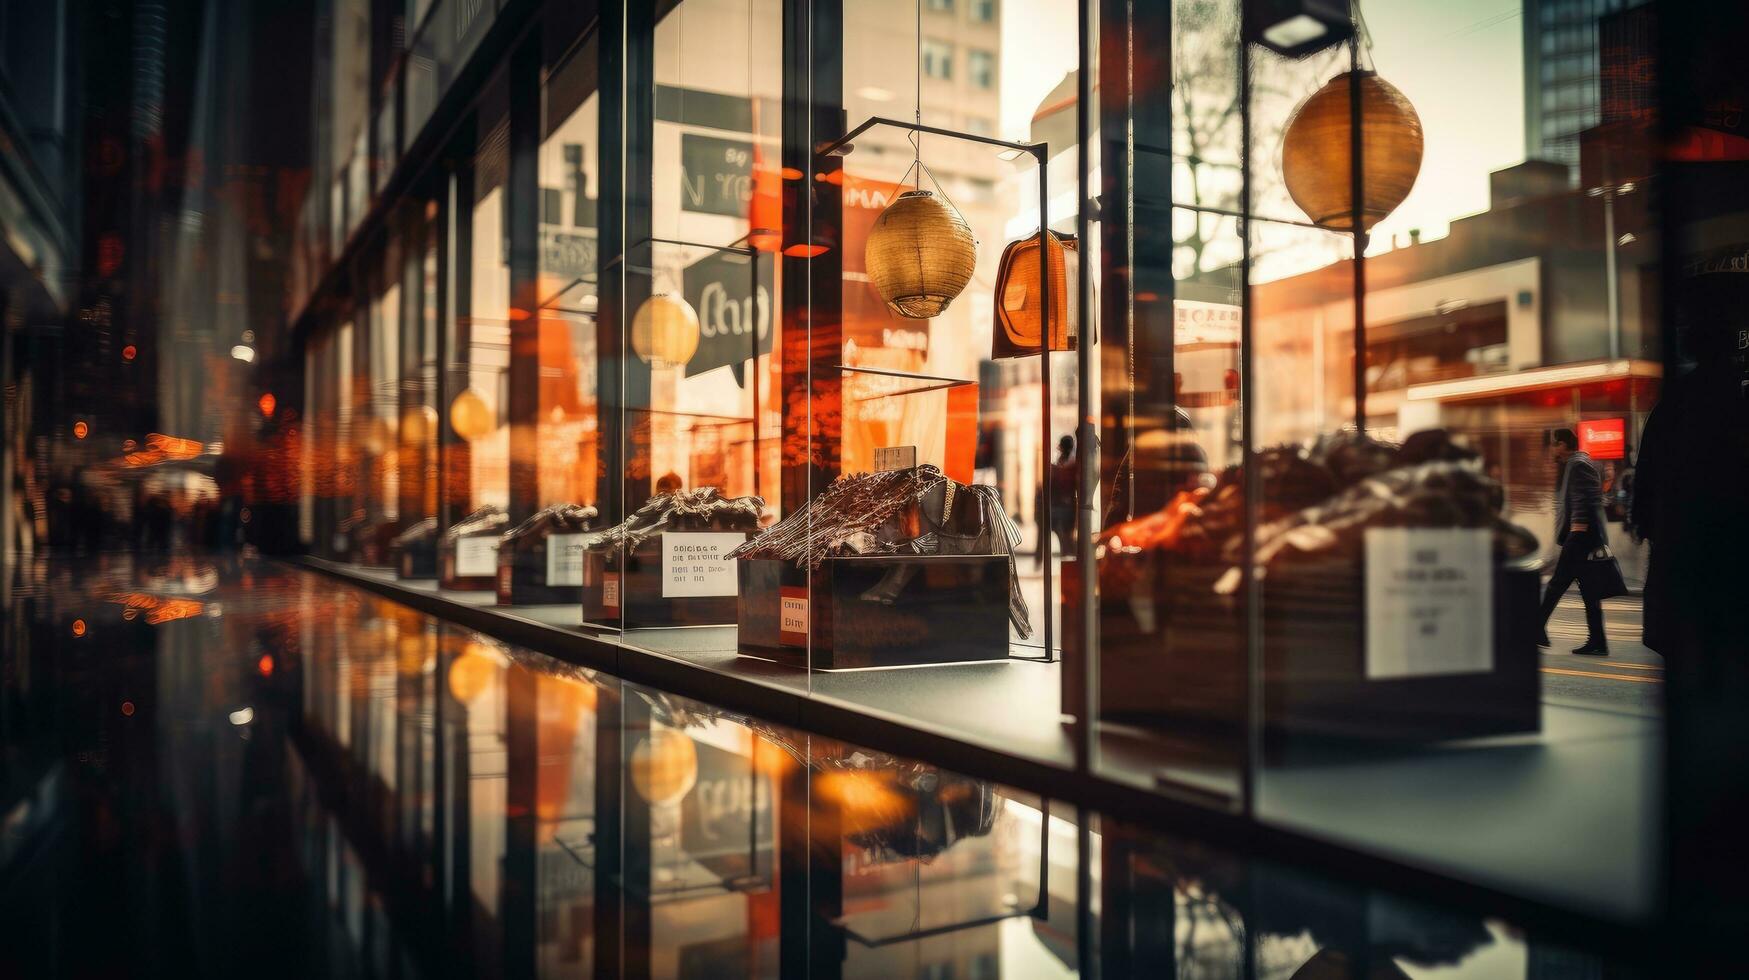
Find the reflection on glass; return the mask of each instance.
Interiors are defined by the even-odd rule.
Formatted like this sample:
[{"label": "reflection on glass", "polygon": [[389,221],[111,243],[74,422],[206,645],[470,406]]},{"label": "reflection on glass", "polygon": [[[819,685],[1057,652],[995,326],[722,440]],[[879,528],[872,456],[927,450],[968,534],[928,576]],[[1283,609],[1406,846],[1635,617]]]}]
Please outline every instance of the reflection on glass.
[{"label": "reflection on glass", "polygon": [[[30,835],[57,820],[118,813],[141,831],[201,827],[182,844],[189,861],[234,871],[196,886],[215,905],[268,902],[277,914],[264,923],[244,914],[220,931],[182,901],[115,899],[121,923],[177,921],[224,962],[234,948],[283,950],[297,973],[390,972],[396,960],[436,973],[617,976],[1065,977],[1090,971],[1079,957],[1096,952],[1103,976],[1281,976],[1538,977],[1555,968],[1599,971],[1595,957],[1546,945],[1519,924],[1439,907],[1108,818],[932,764],[830,739],[589,672],[469,633],[316,575],[255,563],[141,565],[109,556],[71,567],[57,560],[26,567],[5,633],[4,662],[34,668],[63,646],[73,617],[113,652],[103,685],[23,682],[21,669],[0,674],[11,725],[0,738],[13,772],[45,772],[70,759],[48,706],[71,704],[130,740],[130,750],[104,750],[105,767],[65,766],[63,804],[14,820],[14,833]],[[139,848],[97,837],[74,863],[77,889],[145,871]],[[102,945],[59,940],[63,963],[107,963]],[[175,600],[200,606],[197,616],[149,617]],[[145,947],[132,962],[153,972],[166,954]],[[1078,891],[1077,853],[1091,854],[1087,892]]]}]

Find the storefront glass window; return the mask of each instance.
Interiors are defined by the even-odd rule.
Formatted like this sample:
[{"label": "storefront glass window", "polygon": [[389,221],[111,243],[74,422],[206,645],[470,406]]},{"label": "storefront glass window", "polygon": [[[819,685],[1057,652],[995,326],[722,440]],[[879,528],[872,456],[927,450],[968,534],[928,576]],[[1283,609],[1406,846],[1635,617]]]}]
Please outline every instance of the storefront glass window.
[{"label": "storefront glass window", "polygon": [[452,396],[451,426],[455,423],[454,399],[466,395],[478,405],[479,424],[456,433],[467,441],[455,451],[466,454],[469,511],[484,507],[509,508],[509,463],[508,372],[510,364],[509,261],[505,222],[508,167],[508,124],[503,123],[482,131],[480,146],[474,158],[472,207],[468,225],[470,250],[468,303],[465,321],[459,319],[456,355],[463,368],[465,388]]},{"label": "storefront glass window", "polygon": [[594,34],[547,78],[544,133],[540,154],[540,260],[538,284],[540,390],[538,426],[540,434],[539,507],[569,504],[597,507],[601,421],[597,397],[597,313],[599,173],[599,119],[598,48]]}]

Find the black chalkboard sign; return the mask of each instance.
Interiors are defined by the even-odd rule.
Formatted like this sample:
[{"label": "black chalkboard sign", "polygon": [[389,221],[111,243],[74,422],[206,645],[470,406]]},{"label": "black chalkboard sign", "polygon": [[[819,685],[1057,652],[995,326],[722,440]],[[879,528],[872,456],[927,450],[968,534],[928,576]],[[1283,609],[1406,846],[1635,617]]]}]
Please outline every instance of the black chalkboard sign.
[{"label": "black chalkboard sign", "polygon": [[752,168],[753,150],[751,142],[686,133],[681,136],[681,207],[685,211],[746,217],[752,192]]}]

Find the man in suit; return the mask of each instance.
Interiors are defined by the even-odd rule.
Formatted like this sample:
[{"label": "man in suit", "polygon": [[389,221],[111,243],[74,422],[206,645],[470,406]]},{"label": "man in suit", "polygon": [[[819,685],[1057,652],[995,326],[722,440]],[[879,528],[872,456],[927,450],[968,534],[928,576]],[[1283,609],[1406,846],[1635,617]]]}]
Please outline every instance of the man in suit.
[{"label": "man in suit", "polygon": [[[1601,474],[1588,454],[1579,450],[1577,437],[1571,429],[1561,428],[1552,434],[1551,454],[1559,473],[1556,494],[1556,541],[1561,550],[1542,602],[1543,631],[1539,645],[1550,646],[1545,623],[1574,580],[1580,579],[1584,563],[1594,551],[1607,545]],[[1585,608],[1588,641],[1572,652],[1581,655],[1608,656],[1600,599],[1588,594],[1581,578],[1580,589]]]}]

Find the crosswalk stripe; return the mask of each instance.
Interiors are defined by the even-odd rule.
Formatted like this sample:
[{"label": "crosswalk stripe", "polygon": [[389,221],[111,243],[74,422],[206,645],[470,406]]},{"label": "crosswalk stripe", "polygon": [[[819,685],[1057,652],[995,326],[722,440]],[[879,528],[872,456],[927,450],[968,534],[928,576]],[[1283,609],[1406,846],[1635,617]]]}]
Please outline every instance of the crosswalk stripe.
[{"label": "crosswalk stripe", "polygon": [[1637,683],[1662,684],[1662,678],[1644,677],[1597,672],[1570,670],[1545,666],[1541,668],[1542,672],[1562,675],[1600,678]]}]

